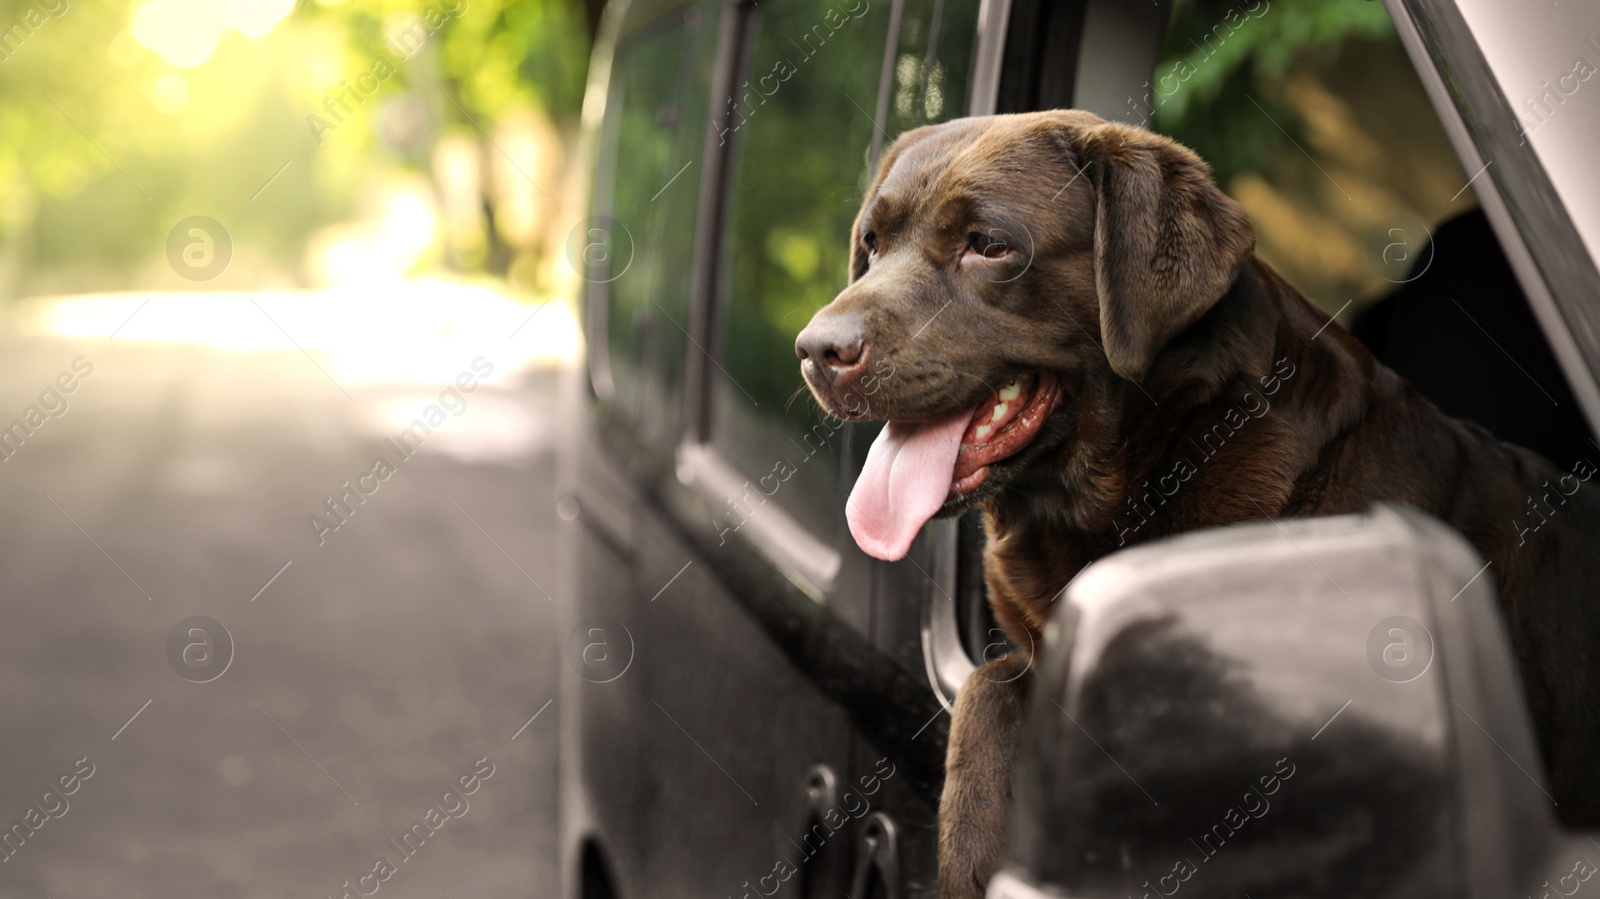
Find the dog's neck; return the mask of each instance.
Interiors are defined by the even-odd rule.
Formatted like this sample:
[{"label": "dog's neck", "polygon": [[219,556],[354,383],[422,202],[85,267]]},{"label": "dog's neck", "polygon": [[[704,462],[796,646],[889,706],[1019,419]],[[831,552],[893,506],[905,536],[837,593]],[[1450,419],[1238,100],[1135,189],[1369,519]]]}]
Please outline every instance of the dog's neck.
[{"label": "dog's neck", "polygon": [[984,503],[989,545],[986,568],[992,598],[1048,616],[1048,602],[1083,566],[1122,547],[1187,530],[1225,525],[1284,512],[1303,477],[1315,467],[1318,452],[1361,419],[1370,400],[1361,387],[1377,364],[1364,348],[1262,262],[1251,259],[1216,306],[1166,347],[1142,384],[1134,384],[1105,369],[1088,374],[1078,389],[1075,426],[1056,470],[1041,472]]}]

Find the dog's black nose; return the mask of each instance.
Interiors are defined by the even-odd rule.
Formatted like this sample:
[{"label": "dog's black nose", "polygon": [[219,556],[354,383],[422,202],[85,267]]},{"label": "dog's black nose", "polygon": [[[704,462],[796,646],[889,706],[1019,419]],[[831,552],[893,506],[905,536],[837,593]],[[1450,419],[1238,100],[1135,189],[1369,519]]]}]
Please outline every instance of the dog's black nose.
[{"label": "dog's black nose", "polygon": [[864,366],[867,349],[859,317],[850,313],[817,315],[797,337],[795,347],[798,358],[812,362],[818,375],[830,383],[846,378],[854,371]]}]

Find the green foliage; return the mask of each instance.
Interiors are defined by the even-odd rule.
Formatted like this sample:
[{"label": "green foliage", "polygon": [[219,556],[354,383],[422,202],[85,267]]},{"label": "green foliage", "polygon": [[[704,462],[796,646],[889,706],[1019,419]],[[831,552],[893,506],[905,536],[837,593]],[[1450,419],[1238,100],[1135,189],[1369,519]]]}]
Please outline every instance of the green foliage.
[{"label": "green foliage", "polygon": [[[724,126],[740,125],[730,136],[736,149],[730,226],[727,331],[739,337],[727,345],[725,367],[741,387],[769,409],[784,406],[796,387],[792,371],[771,366],[771,359],[792,356],[795,336],[815,311],[831,301],[848,279],[848,237],[868,182],[874,137],[884,147],[903,131],[960,114],[961,96],[945,97],[946,84],[965,84],[973,34],[952,24],[976,20],[975,0],[910,0],[902,6],[887,121],[879,134],[872,120],[891,9],[888,4],[861,4],[861,17],[847,19],[824,44],[815,45],[815,34],[828,9],[844,6],[836,0],[764,7],[751,50],[751,84],[774,70],[792,73],[771,98],[738,99],[747,116],[713,115]],[[798,403],[793,422],[815,424],[814,410]],[[740,391],[732,391],[740,405],[747,401]]]},{"label": "green foliage", "polygon": [[1226,184],[1237,173],[1260,169],[1269,149],[1283,139],[1284,132],[1301,141],[1300,125],[1292,113],[1277,103],[1263,87],[1282,77],[1293,63],[1309,55],[1331,56],[1350,38],[1390,38],[1394,28],[1382,3],[1368,0],[1177,0],[1152,85],[1153,128],[1194,146],[1203,147],[1220,183]]},{"label": "green foliage", "polygon": [[[366,175],[389,168],[430,173],[428,146],[453,123],[476,135],[472,122],[491,131],[498,116],[530,106],[544,109],[564,132],[575,130],[589,50],[581,4],[571,0],[303,0],[292,11],[269,0],[26,0],[0,10],[0,94],[0,296],[41,290],[131,287],[163,256],[164,239],[174,222],[193,213],[213,216],[233,232],[241,257],[292,278],[310,234],[353,213]],[[213,52],[176,64],[135,38],[141,8],[159,3],[169,6],[168,33],[182,33],[209,10],[285,16],[269,29],[222,29]],[[401,57],[385,39],[396,23],[459,7],[415,53]],[[398,100],[421,104],[427,124],[420,145],[395,147],[382,132]],[[394,73],[337,122],[325,105],[380,61],[392,63]],[[320,133],[307,120],[314,114],[334,127]],[[287,163],[291,164],[258,198],[255,194]]]}]

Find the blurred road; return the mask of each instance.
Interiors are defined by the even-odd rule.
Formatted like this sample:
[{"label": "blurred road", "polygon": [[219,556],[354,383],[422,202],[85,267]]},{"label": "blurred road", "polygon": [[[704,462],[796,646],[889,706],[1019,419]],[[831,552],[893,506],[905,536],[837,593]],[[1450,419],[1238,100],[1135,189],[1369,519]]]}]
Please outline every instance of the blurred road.
[{"label": "blurred road", "polygon": [[[418,374],[408,379],[351,376],[333,352],[297,350],[287,338],[311,320],[263,300],[260,320],[239,319],[271,349],[229,349],[199,341],[154,343],[132,326],[114,339],[64,336],[14,324],[0,334],[0,426],[18,417],[82,355],[94,371],[0,465],[0,753],[0,828],[14,835],[0,851],[0,897],[339,897],[348,885],[389,897],[542,897],[555,895],[555,686],[560,638],[555,634],[552,457],[557,373],[484,350],[497,370],[397,468],[322,546],[308,520],[328,495],[372,472],[375,457],[399,458],[383,441],[403,431],[477,358],[449,341],[394,350]],[[201,614],[221,622],[234,642],[233,658],[220,678],[200,684],[179,674],[206,668],[169,659],[168,638],[180,620]],[[90,766],[63,809],[45,794],[64,773]],[[442,796],[476,768],[493,771],[469,796]],[[384,335],[355,329],[343,339],[369,355]],[[410,826],[432,818],[426,843],[398,851]],[[399,873],[359,884],[383,856]],[[138,317],[162,328],[158,306]]]}]

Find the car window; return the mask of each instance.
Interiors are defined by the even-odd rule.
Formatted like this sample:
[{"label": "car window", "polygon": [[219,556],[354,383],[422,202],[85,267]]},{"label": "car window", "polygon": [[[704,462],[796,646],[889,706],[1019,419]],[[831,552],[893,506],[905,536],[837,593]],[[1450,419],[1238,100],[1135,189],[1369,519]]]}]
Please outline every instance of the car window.
[{"label": "car window", "polygon": [[1257,232],[1257,253],[1445,413],[1483,425],[1499,439],[1533,449],[1564,467],[1593,449],[1570,386],[1477,199],[1479,189],[1493,191],[1494,173],[1463,167],[1385,7],[1324,1],[1302,7],[1255,2],[1234,6],[1208,0],[1184,0],[1175,6],[1160,62],[1142,97],[1130,99],[1130,108],[1155,129],[1195,149],[1211,165],[1218,183],[1245,207]]},{"label": "car window", "polygon": [[892,136],[922,125],[943,121],[964,115],[968,107],[970,80],[974,49],[974,24],[977,20],[979,4],[976,0],[912,0],[905,5],[892,73],[891,92],[886,101],[888,134]]},{"label": "car window", "polygon": [[1600,68],[1600,8],[1592,3],[1554,4],[1536,9],[1502,8],[1482,0],[1405,0],[1406,14],[1413,19],[1403,33],[1420,67],[1435,67],[1440,78],[1429,82],[1441,107],[1448,103],[1460,117],[1456,145],[1482,169],[1477,181],[1485,190],[1485,207],[1503,240],[1523,245],[1513,252],[1519,274],[1593,428],[1600,428],[1600,305],[1592,302],[1600,281],[1600,210],[1592,200],[1600,188],[1593,148],[1600,131],[1595,89],[1584,86]]},{"label": "car window", "polygon": [[730,181],[719,282],[717,363],[710,375],[709,427],[711,444],[751,480],[779,472],[768,484],[785,486],[779,501],[807,528],[820,535],[833,535],[842,514],[840,448],[846,433],[841,422],[825,417],[804,388],[793,347],[797,332],[845,285],[848,275],[848,234],[871,174],[873,157],[899,130],[960,115],[964,105],[976,3],[914,0],[903,8],[894,61],[887,73],[883,66],[891,9],[889,3],[774,0],[755,9],[746,67],[737,96],[712,117],[712,138],[731,141]]},{"label": "car window", "polygon": [[580,256],[592,299],[603,298],[606,363],[597,385],[618,411],[635,422],[648,440],[669,447],[675,440],[681,416],[680,392],[697,206],[713,56],[702,44],[715,40],[715,25],[698,6],[672,11],[620,46],[616,56],[600,163],[613,177],[584,233],[569,240],[569,251]]},{"label": "car window", "polygon": [[1263,2],[1229,4],[1206,0],[1182,0],[1175,5],[1159,62],[1142,94],[1126,103],[1136,120],[1195,149],[1209,163],[1220,186],[1246,207],[1257,230],[1257,253],[1332,314],[1352,300],[1343,322],[1406,277],[1404,255],[1428,239],[1430,228],[1471,208],[1476,202],[1460,164],[1382,4],[1320,2],[1301,7]]}]

